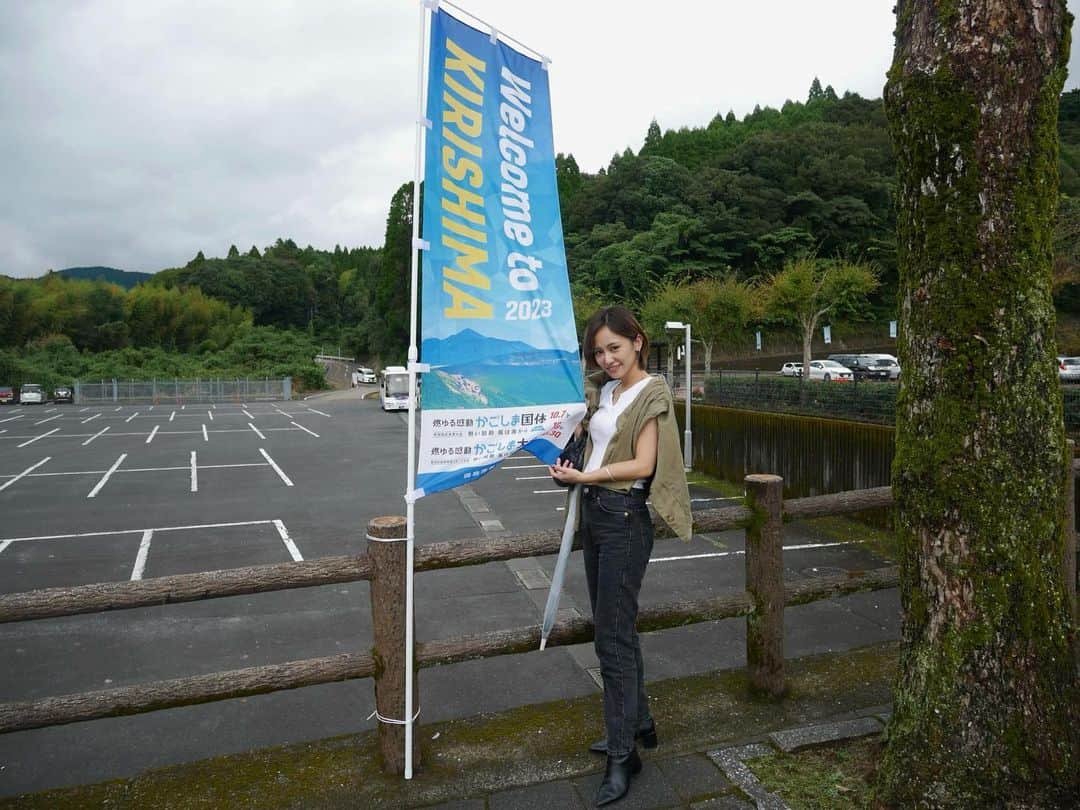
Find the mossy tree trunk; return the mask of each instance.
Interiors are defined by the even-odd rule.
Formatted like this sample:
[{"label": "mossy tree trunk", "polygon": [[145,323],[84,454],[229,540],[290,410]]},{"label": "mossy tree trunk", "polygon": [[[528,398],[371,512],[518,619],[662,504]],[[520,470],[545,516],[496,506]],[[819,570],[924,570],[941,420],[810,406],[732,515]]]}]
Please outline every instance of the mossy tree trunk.
[{"label": "mossy tree trunk", "polygon": [[897,417],[897,449],[893,472],[901,549],[902,657],[877,793],[880,805],[906,807],[1065,806],[1080,780],[1080,691],[1069,645],[1071,629],[1062,571],[1065,446],[1060,389],[1053,360],[1055,317],[1051,299],[1051,240],[1058,195],[1057,101],[1065,79],[1071,21],[1062,0],[898,0],[895,56],[884,95],[899,173],[897,197],[902,378]]}]

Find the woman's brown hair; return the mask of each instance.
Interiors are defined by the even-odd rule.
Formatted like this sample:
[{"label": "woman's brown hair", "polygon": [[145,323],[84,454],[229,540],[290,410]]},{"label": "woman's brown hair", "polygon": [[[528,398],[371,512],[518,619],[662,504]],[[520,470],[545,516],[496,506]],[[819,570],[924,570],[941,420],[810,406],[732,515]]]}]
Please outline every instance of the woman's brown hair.
[{"label": "woman's brown hair", "polygon": [[605,326],[613,332],[632,341],[640,336],[642,343],[641,348],[638,352],[639,367],[645,370],[649,347],[649,340],[641,325],[632,312],[625,307],[616,305],[602,308],[592,315],[586,325],[583,341],[583,350],[587,368],[599,369],[595,359],[595,336],[599,329]]}]

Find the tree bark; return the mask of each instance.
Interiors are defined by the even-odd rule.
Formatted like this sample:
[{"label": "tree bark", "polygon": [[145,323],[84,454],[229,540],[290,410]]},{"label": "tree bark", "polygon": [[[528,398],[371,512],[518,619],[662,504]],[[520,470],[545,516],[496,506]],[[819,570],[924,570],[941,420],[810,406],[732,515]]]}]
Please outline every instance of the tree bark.
[{"label": "tree bark", "polygon": [[895,56],[884,95],[898,168],[897,206],[902,378],[898,405],[893,487],[901,552],[902,654],[886,751],[878,776],[878,802],[887,807],[1058,807],[1076,798],[1080,771],[1080,690],[1069,650],[1072,629],[1062,577],[1064,448],[1061,395],[1053,361],[1055,316],[1051,298],[1051,238],[1058,198],[1058,100],[1065,76],[1072,19],[1061,0],[898,0]]}]

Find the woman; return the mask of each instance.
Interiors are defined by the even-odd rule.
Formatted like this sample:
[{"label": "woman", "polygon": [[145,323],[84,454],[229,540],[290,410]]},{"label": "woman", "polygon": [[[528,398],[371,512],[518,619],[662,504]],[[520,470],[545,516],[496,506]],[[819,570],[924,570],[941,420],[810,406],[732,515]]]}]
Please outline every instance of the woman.
[{"label": "woman", "polygon": [[590,750],[607,755],[606,771],[596,798],[597,807],[616,801],[627,793],[631,776],[642,769],[635,739],[648,748],[657,746],[657,733],[648,707],[639,639],[635,628],[640,587],[653,545],[653,527],[646,498],[675,533],[689,541],[691,530],[690,508],[672,396],[664,378],[649,375],[645,369],[649,341],[634,315],[623,306],[601,308],[587,323],[583,344],[586,365],[595,372],[586,378],[588,409],[585,426],[588,433],[583,470],[561,460],[549,470],[559,484],[583,484],[580,531],[595,629],[594,643],[603,678],[606,739],[592,745]]}]

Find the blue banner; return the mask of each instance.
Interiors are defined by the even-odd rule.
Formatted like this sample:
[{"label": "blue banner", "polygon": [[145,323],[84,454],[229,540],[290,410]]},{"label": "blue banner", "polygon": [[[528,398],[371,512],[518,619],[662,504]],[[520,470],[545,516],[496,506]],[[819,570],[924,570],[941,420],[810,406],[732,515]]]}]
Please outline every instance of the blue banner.
[{"label": "blue banner", "polygon": [[584,414],[582,372],[568,279],[556,182],[548,78],[545,65],[440,10],[433,12],[426,113],[431,125],[426,137],[423,238],[430,245],[423,251],[420,361],[432,368],[422,376],[419,450],[416,486],[418,496],[458,486],[489,472],[503,459],[522,449],[551,464]]}]

